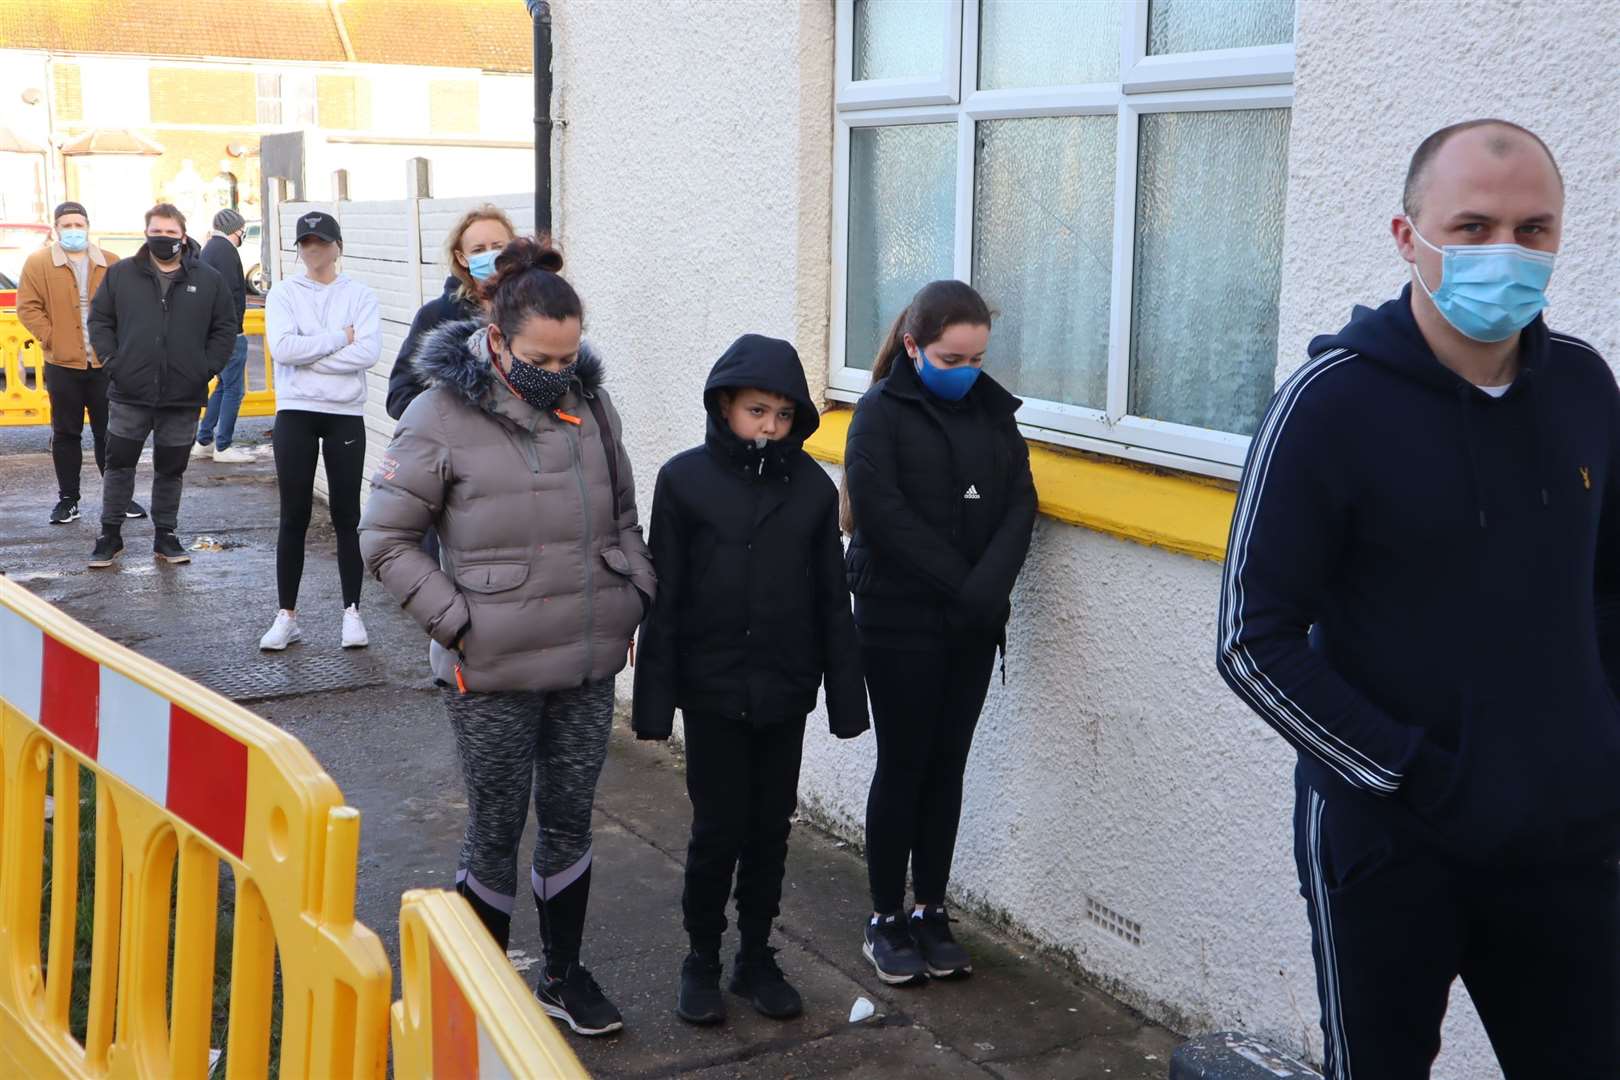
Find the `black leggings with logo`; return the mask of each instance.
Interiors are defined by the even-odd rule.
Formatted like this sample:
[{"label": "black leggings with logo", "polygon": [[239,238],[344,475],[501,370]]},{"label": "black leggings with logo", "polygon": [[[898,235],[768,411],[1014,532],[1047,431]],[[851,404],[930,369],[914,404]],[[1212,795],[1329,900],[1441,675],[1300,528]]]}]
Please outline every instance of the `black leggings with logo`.
[{"label": "black leggings with logo", "polygon": [[366,434],[363,417],[294,410],[277,412],[272,436],[280,497],[280,517],[276,564],[279,607],[290,611],[296,608],[305,555],[305,536],[311,518],[317,460],[324,457],[331,518],[336,534],[339,573],[344,607],[358,604],[364,572],[357,531],[360,515],[360,488],[364,471]]}]

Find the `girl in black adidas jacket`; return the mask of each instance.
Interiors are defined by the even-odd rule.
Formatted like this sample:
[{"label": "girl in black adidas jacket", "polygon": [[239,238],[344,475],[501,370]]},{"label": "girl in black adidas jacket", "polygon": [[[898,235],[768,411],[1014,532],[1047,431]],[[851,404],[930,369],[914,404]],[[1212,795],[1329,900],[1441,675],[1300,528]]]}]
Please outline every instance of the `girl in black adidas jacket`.
[{"label": "girl in black adidas jacket", "polygon": [[826,474],[801,448],[820,423],[796,350],[787,342],[751,334],[739,338],[714,365],[704,390],[708,418],[706,443],[671,458],[657,476],[648,540],[660,582],[659,594],[639,633],[632,727],[643,740],[669,737],[676,707],[683,711],[688,790],[694,808],[682,906],[692,949],[683,966],[677,1013],[692,1023],[714,1023],[724,1018],[719,953],[734,870],[740,944],[730,986],[768,1017],[787,1018],[801,1012],[800,997],[784,978],[767,943],[779,904],[806,722],[824,680],[831,731],[843,739],[858,736],[869,724],[838,530],[838,493]]},{"label": "girl in black adidas jacket", "polygon": [[[1037,503],[1026,446],[1013,418],[1021,402],[980,370],[991,333],[991,313],[982,298],[962,281],[946,280],[926,285],[896,320],[873,365],[873,384],[856,408],[846,446],[847,530],[853,534],[846,565],[877,737],[878,758],[867,807],[867,858],[874,913],[867,926],[864,953],[886,983],[969,973],[971,960],[951,936],[944,901],[959,820],[963,777],[971,742],[1010,612],[1009,596],[1029,549]],[[915,904],[910,913],[902,911],[908,861],[912,871]]]}]

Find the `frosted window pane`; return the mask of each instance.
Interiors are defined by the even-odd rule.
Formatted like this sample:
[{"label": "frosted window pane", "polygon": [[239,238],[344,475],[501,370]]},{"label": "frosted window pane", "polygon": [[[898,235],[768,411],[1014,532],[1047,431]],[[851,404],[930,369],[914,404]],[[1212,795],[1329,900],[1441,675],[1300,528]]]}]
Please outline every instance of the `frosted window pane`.
[{"label": "frosted window pane", "polygon": [[999,314],[986,362],[998,379],[1022,396],[1099,408],[1106,404],[1107,366],[1117,120],[1111,115],[983,121],[978,127],[973,282]]},{"label": "frosted window pane", "polygon": [[854,81],[899,78],[935,78],[940,77],[952,8],[948,0],[857,0],[854,9]]},{"label": "frosted window pane", "polygon": [[923,284],[952,276],[953,266],[957,126],[952,123],[853,129],[850,134],[850,174],[846,322],[846,365],[869,369],[887,327]]},{"label": "frosted window pane", "polygon": [[1140,121],[1132,335],[1130,412],[1134,415],[1240,434],[1253,434],[1272,391],[1276,358],[1289,114],[1287,109],[1145,114]]},{"label": "frosted window pane", "polygon": [[1121,4],[1116,0],[982,0],[980,11],[980,49],[979,88],[988,89],[1119,82]]},{"label": "frosted window pane", "polygon": [[1294,39],[1295,0],[1150,0],[1147,54],[1157,55],[1292,43]]}]

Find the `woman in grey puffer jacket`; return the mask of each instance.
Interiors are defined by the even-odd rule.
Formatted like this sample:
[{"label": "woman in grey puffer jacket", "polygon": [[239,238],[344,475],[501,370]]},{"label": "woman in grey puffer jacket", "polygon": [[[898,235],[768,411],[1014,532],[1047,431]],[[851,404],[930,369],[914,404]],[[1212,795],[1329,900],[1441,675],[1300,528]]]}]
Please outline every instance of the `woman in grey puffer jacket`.
[{"label": "woman in grey puffer jacket", "polygon": [[[405,412],[375,476],[359,532],[366,565],[431,636],[431,661],[457,738],[470,810],[456,886],[505,950],[517,888],[516,859],[532,784],[539,827],[531,874],[547,961],[537,993],[544,1010],[584,1035],[620,1030],[621,1016],[578,961],[592,868],[590,814],[612,722],[615,674],[625,666],[631,638],[654,595],[655,576],[637,517],[630,464],[621,443],[619,418],[601,387],[602,365],[581,342],[582,305],[560,273],[562,257],[544,241],[522,238],[507,246],[485,286],[491,320],[451,323],[433,332],[416,355],[416,370],[429,387]],[[436,527],[443,547],[437,563],[418,546],[426,529]]]}]

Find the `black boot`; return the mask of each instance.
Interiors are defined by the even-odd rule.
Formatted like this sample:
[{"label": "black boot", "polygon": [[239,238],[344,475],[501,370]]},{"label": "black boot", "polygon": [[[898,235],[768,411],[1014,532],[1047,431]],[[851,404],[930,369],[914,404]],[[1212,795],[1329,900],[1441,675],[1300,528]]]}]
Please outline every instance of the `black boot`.
[{"label": "black boot", "polygon": [[455,891],[467,901],[496,942],[504,954],[508,950],[510,932],[511,915],[488,903],[472,889],[465,879],[460,879],[455,886]]},{"label": "black boot", "polygon": [[775,959],[776,949],[764,945],[746,946],[736,955],[730,987],[731,992],[748,999],[761,1014],[774,1019],[788,1019],[802,1014],[802,1000],[798,992],[786,979]]},{"label": "black boot", "polygon": [[720,1023],[726,1019],[725,1003],[720,990],[721,967],[717,948],[712,951],[699,951],[695,949],[687,955],[681,969],[679,995],[676,1010],[678,1017],[690,1023],[704,1025]]}]

